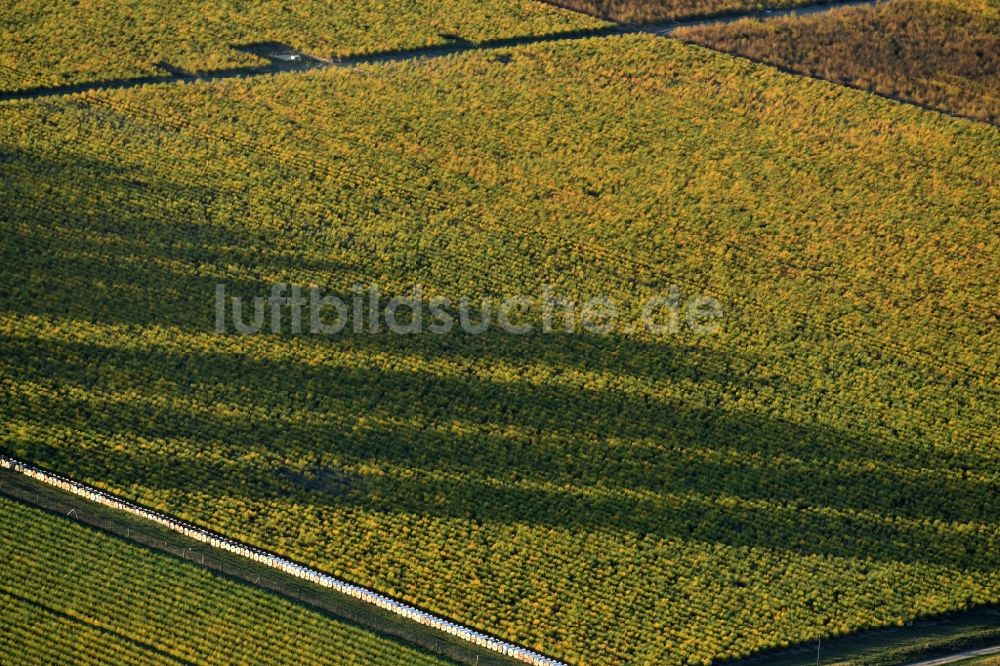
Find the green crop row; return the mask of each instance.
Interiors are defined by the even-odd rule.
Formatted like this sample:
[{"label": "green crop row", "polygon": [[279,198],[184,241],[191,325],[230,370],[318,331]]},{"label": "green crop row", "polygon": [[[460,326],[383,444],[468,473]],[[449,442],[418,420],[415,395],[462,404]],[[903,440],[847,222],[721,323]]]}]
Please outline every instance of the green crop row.
[{"label": "green crop row", "polygon": [[[633,36],[469,54],[420,63],[105,93],[0,106],[1,223],[0,449],[572,662],[685,664],[717,660],[1000,599],[1000,458],[997,454],[996,220],[1000,134],[992,127],[948,118],[670,41]],[[213,332],[215,285],[235,296],[265,295],[277,281],[348,294],[354,285],[376,283],[389,295],[414,288],[453,299],[539,294],[544,284],[571,301],[606,294],[630,321],[645,301],[677,284],[685,299],[700,293],[720,299],[725,314],[721,332],[514,335],[238,335]]]},{"label": "green crop row", "polygon": [[446,44],[455,37],[475,42],[514,37],[526,37],[599,27],[602,22],[530,0],[340,0],[252,1],[158,0],[101,0],[56,4],[38,0],[6,0],[0,7],[0,92],[161,74],[160,62],[192,73],[259,64],[266,62],[232,47],[272,41],[324,58]]},{"label": "green crop row", "polygon": [[78,663],[115,664],[180,663],[217,664],[303,664],[441,664],[438,659],[296,605],[271,594],[220,578],[200,567],[157,554],[5,498],[0,499],[0,552],[6,571],[0,587],[0,618],[5,629],[0,636],[0,651],[7,660],[21,664]]}]

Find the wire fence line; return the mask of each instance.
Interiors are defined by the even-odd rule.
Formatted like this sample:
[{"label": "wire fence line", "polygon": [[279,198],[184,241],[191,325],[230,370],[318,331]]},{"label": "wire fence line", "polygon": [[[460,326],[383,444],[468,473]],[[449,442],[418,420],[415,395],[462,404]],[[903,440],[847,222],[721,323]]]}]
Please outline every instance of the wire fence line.
[{"label": "wire fence line", "polygon": [[[540,666],[565,666],[563,662],[459,624],[263,550],[239,542],[120,498],[108,493],[0,454],[0,470],[14,472],[6,479],[0,478],[0,493],[58,513],[154,549],[166,552],[328,612],[333,615],[464,663],[481,664],[508,664],[514,661]],[[139,521],[115,520],[104,507],[136,517]],[[18,483],[18,475],[38,483]],[[154,527],[164,532],[159,535],[146,527]]]}]

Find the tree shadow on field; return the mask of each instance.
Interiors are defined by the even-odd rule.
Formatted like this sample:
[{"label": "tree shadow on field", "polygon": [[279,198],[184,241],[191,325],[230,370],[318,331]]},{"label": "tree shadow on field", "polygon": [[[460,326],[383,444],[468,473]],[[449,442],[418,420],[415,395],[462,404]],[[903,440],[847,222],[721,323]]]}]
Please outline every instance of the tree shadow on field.
[{"label": "tree shadow on field", "polygon": [[[822,426],[801,427],[772,417],[670,403],[577,386],[437,375],[421,372],[269,360],[222,352],[139,350],[6,337],[0,343],[2,357],[19,361],[3,373],[14,384],[42,377],[58,382],[63,395],[18,394],[6,405],[11,420],[51,428],[81,429],[95,442],[125,442],[125,450],[87,453],[94,458],[85,474],[123,488],[135,484],[220,497],[237,493],[249,502],[295,497],[310,504],[351,504],[367,510],[514,523],[543,524],[571,530],[614,529],[649,535],[887,561],[923,561],[965,568],[994,569],[1000,561],[993,543],[998,495],[996,486],[932,475],[897,465],[867,470],[859,456],[866,446]],[[31,459],[65,470],[65,452],[37,441],[11,443],[16,450],[26,447]],[[338,489],[308,481],[364,464],[390,471],[384,475],[343,475],[350,481]],[[934,521],[976,522],[987,528],[971,536]],[[181,453],[169,456],[155,446],[164,440],[176,443]],[[245,405],[248,409],[227,417],[223,405]],[[565,342],[557,337],[535,339],[536,346]],[[215,410],[205,392],[221,402]],[[802,462],[776,462],[791,455]]]},{"label": "tree shadow on field", "polygon": [[[267,336],[264,343],[290,352],[270,357],[220,336],[211,350],[167,345],[118,346],[110,340],[72,340],[11,334],[0,336],[0,398],[8,427],[0,439],[3,450],[75,477],[123,488],[137,485],[202,497],[238,497],[256,507],[279,500],[453,519],[550,526],[571,531],[607,530],[801,553],[906,562],[927,562],[966,569],[997,570],[1000,487],[963,476],[959,458],[931,472],[932,448],[923,442],[863,439],[817,421],[804,424],[759,411],[723,407],[718,393],[783,390],[752,372],[758,360],[748,354],[615,336],[557,335],[513,336],[494,331],[483,335],[414,336],[362,335],[317,341]],[[158,325],[204,336],[211,332],[213,286],[227,266],[253,267],[225,283],[248,294],[266,294],[270,285],[260,278],[296,268],[299,259],[246,227],[168,217],[145,205],[90,212],[24,181],[5,191],[25,196],[5,219],[2,275],[12,287],[0,309],[19,316],[40,315],[135,329]],[[95,163],[87,187],[120,188],[129,174],[102,173]],[[314,259],[306,269],[344,281],[353,267]],[[157,182],[164,197],[191,202],[184,183]],[[979,523],[979,529],[957,531],[950,522]],[[58,446],[44,434],[55,430],[67,438]],[[454,362],[438,370],[434,361]]]},{"label": "tree shadow on field", "polygon": [[[337,276],[351,270],[340,262],[294,253],[274,243],[273,232],[248,224],[245,200],[241,192],[222,192],[194,181],[165,179],[163,175],[72,156],[66,164],[11,150],[0,152],[24,170],[8,173],[0,163],[0,200],[6,213],[0,224],[5,239],[0,249],[0,276],[9,287],[0,296],[0,308],[17,314],[51,316],[117,325],[178,327],[203,331],[212,329],[215,285],[221,282],[245,295],[266,294],[271,285],[260,278],[295,271]],[[226,209],[230,218],[220,222],[217,205],[222,198],[237,204]],[[65,178],[72,186],[61,185]]]}]

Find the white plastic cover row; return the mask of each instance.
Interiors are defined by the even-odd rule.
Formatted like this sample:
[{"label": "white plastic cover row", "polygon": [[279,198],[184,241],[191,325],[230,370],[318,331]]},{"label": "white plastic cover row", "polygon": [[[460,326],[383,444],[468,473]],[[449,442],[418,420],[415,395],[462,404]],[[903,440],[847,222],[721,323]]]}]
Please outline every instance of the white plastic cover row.
[{"label": "white plastic cover row", "polygon": [[0,468],[5,468],[33,478],[46,484],[88,499],[96,503],[127,512],[214,547],[231,552],[297,577],[337,591],[401,616],[526,663],[542,666],[565,666],[562,662],[527,649],[484,634],[389,598],[363,587],[349,583],[259,549],[234,541],[155,511],[147,509],[107,493],[32,466],[10,457],[0,455]]}]

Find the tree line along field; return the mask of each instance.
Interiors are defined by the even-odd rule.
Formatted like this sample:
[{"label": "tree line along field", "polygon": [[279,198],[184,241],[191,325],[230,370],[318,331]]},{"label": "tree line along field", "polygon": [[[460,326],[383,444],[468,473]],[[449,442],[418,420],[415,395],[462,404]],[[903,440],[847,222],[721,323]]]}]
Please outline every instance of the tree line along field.
[{"label": "tree line along field", "polygon": [[5,571],[0,586],[0,651],[6,663],[147,664],[154,663],[231,665],[260,663],[287,664],[419,664],[428,666],[449,663],[251,587],[219,577],[198,566],[156,553],[0,496],[0,549]]},{"label": "tree line along field", "polygon": [[723,25],[709,25],[679,29],[675,35],[682,39],[804,73],[995,124],[1000,122],[1000,5],[990,0],[895,0],[873,6],[847,8],[811,16],[758,21],[745,20]]},{"label": "tree line along field", "polygon": [[[575,663],[703,663],[1000,600],[1000,457],[997,453],[996,197],[1000,135],[993,129],[647,35],[468,53],[430,61],[0,104],[1,279],[8,288],[0,301],[0,450]],[[608,294],[628,315],[671,284],[716,297],[725,305],[724,329],[714,336],[614,334],[395,336],[219,335],[213,332],[213,293],[219,281],[235,296],[265,295],[273,283],[316,284],[341,293],[376,281],[386,293],[405,293],[415,285],[453,298],[538,293],[546,283],[568,299]]]},{"label": "tree line along field", "polygon": [[313,55],[326,58],[445,44],[452,36],[474,41],[545,34],[599,27],[602,22],[531,0],[359,0],[329,2],[320,0],[270,1],[206,0],[93,0],[55,5],[44,0],[5,0],[0,5],[0,92],[165,73],[156,66],[161,62],[194,73],[241,66],[261,65],[263,61],[250,54],[234,50],[234,46],[262,42],[279,42]]}]

